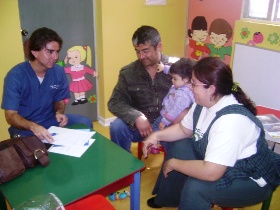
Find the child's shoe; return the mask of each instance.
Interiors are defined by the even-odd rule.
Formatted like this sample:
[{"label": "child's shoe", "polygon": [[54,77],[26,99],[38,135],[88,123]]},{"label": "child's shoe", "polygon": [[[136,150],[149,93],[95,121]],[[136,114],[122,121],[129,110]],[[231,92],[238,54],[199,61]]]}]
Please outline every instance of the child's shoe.
[{"label": "child's shoe", "polygon": [[157,149],[159,148],[151,147],[150,149],[150,153],[153,154],[159,154],[161,152]]}]

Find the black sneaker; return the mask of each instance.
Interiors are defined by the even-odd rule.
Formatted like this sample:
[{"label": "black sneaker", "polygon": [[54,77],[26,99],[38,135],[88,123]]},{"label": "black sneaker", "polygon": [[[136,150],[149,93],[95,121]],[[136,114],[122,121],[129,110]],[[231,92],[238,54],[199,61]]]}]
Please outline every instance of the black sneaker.
[{"label": "black sneaker", "polygon": [[155,201],[155,197],[153,197],[147,200],[147,205],[152,208],[162,208],[162,207],[156,204]]}]

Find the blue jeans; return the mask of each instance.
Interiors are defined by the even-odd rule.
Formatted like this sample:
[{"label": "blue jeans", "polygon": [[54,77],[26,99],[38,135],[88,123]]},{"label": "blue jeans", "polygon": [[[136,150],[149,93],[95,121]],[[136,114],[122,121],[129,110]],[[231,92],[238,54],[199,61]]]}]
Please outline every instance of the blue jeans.
[{"label": "blue jeans", "polygon": [[[152,125],[154,133],[155,131],[159,131],[159,125],[163,117],[161,116],[159,116],[154,122]],[[166,152],[168,149],[168,142],[160,142],[160,143],[164,148]],[[167,125],[166,127],[168,127]]]},{"label": "blue jeans", "polygon": [[66,114],[66,115],[68,118],[68,122],[67,126],[70,126],[74,124],[84,124],[88,126],[89,128],[93,128],[93,125],[92,120],[85,116],[74,114]]},{"label": "blue jeans", "polygon": [[[152,194],[156,194],[155,199],[156,204],[165,207],[179,207],[178,210],[212,210],[212,204],[214,204],[225,207],[242,207],[254,205],[262,202],[268,198],[272,193],[272,189],[267,185],[264,187],[259,187],[256,182],[255,182],[249,178],[244,178],[234,179],[229,187],[225,189],[217,190],[215,181],[205,181],[190,177],[176,171],[169,172],[168,178],[165,178],[161,168],[161,170]],[[184,160],[196,160],[195,156],[190,138],[168,143],[168,148],[166,160],[173,158]]]},{"label": "blue jeans", "polygon": [[135,128],[135,129],[130,128],[127,123],[122,120],[118,118],[114,120],[114,121],[110,123],[110,137],[112,141],[121,147],[129,152],[131,152],[131,142],[138,142],[143,141],[144,138],[141,135],[138,129]]},{"label": "blue jeans", "polygon": [[152,125],[153,129],[153,131],[159,131],[159,125],[161,121],[162,117],[163,116],[159,116],[154,122]]},{"label": "blue jeans", "polygon": [[[91,120],[87,117],[81,115],[73,114],[66,114],[66,115],[68,118],[68,124],[65,126],[70,126],[74,124],[84,124],[91,128],[93,128],[93,125]],[[30,136],[34,135],[32,131],[28,130],[24,130],[18,129],[12,126],[8,129],[11,138],[15,137],[18,135],[21,137]],[[48,129],[51,126],[59,126],[59,124],[56,120],[52,120],[50,125],[44,126],[45,127]]]}]

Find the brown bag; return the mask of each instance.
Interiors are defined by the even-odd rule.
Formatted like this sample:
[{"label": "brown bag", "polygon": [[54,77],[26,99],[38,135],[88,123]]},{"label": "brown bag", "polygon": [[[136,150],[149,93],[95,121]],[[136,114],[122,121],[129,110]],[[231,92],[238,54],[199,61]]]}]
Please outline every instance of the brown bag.
[{"label": "brown bag", "polygon": [[14,146],[16,150],[20,156],[25,167],[28,168],[34,167],[36,164],[41,163],[42,166],[46,166],[49,164],[49,160],[48,153],[44,144],[37,136],[28,136],[30,137],[16,138],[15,141]]},{"label": "brown bag", "polygon": [[0,184],[8,181],[18,176],[24,172],[25,170],[25,168],[18,154],[14,148],[15,147],[12,147],[3,143],[0,146]]},{"label": "brown bag", "polygon": [[41,140],[36,136],[30,136],[28,137],[14,138],[0,142],[0,183],[2,183],[10,180],[24,172],[28,168],[34,167],[36,164],[41,163],[41,165],[46,166],[50,163],[48,153],[45,146]]}]

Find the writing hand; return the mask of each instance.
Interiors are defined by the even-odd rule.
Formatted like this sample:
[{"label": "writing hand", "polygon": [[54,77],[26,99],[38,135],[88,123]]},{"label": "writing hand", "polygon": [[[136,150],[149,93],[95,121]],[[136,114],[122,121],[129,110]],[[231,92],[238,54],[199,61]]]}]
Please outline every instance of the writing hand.
[{"label": "writing hand", "polygon": [[35,125],[33,125],[31,130],[35,136],[36,135],[40,140],[46,140],[50,143],[53,143],[54,140],[52,136],[48,131],[47,129],[42,126],[41,126],[37,124]]}]

